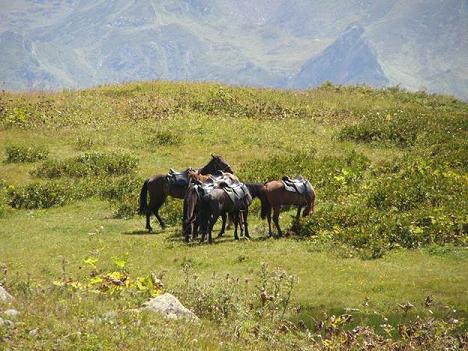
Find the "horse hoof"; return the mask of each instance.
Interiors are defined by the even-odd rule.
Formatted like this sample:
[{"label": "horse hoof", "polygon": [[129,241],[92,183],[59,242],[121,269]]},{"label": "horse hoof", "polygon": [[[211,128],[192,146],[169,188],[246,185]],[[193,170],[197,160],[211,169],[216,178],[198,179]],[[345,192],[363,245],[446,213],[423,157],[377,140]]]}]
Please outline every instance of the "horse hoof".
[{"label": "horse hoof", "polygon": [[151,228],[149,228],[148,231],[148,233],[151,233],[149,234],[153,233],[153,229]]}]

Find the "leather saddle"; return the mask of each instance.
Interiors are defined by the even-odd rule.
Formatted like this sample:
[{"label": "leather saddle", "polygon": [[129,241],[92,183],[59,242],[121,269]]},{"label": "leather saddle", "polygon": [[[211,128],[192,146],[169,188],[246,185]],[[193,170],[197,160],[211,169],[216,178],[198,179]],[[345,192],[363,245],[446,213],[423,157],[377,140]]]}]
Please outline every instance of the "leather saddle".
[{"label": "leather saddle", "polygon": [[217,171],[212,174],[211,175],[210,179],[207,181],[208,183],[212,182],[217,185],[220,186],[231,186],[237,183],[237,182],[223,172],[221,171]]},{"label": "leather saddle", "polygon": [[246,205],[248,206],[250,204],[250,200],[249,203],[245,203],[245,201],[246,197],[251,195],[250,194],[248,188],[242,183],[233,183],[233,184],[226,186],[222,188],[228,196],[233,203],[235,205],[240,204],[241,206],[245,204]]},{"label": "leather saddle", "polygon": [[166,176],[166,178],[169,184],[179,186],[188,186],[189,183],[188,172],[190,169],[189,167],[186,171],[178,172],[171,168],[169,172]]},{"label": "leather saddle", "polygon": [[282,179],[282,183],[284,184],[286,192],[287,191],[297,193],[301,195],[306,195],[309,191],[310,193],[310,182],[301,176],[295,177],[297,178],[292,179],[285,175]]}]

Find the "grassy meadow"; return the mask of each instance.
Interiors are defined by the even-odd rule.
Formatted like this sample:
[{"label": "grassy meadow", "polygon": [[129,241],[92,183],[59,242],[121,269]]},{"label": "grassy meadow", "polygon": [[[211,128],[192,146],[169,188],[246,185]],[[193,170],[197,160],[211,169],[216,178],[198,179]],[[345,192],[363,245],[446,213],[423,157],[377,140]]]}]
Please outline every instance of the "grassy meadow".
[{"label": "grassy meadow", "polygon": [[[51,93],[0,93],[0,149],[3,158],[0,164],[0,282],[16,299],[9,305],[0,303],[0,312],[12,307],[21,312],[12,325],[0,325],[0,349],[68,350],[265,349],[455,349],[467,347],[468,286],[467,217],[468,105],[451,97],[408,92],[395,88],[377,90],[365,87],[340,87],[329,84],[308,91],[287,91],[233,87],[207,83],[141,82],[82,90]],[[234,241],[231,230],[213,244],[183,243],[181,229],[182,201],[169,199],[161,211],[170,226],[162,232],[153,216],[155,234],[146,234],[144,218],[137,215],[139,192],[145,178],[170,170],[204,166],[212,153],[221,154],[243,181],[262,181],[300,174],[309,178],[317,193],[316,212],[293,226],[294,208],[282,211],[281,224],[288,235],[282,239],[267,238],[267,223],[259,218],[259,200],[253,202],[250,220],[252,240]],[[201,318],[199,323],[166,320],[158,315],[134,311],[146,298],[170,291]],[[124,285],[113,284],[111,279],[123,281]]]}]

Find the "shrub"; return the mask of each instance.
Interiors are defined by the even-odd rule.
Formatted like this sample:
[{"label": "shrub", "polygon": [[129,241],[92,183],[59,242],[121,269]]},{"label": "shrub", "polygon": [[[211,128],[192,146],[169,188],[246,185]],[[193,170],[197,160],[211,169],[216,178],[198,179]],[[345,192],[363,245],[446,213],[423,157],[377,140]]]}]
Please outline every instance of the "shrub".
[{"label": "shrub", "polygon": [[109,154],[97,152],[86,153],[77,157],[61,161],[57,160],[51,160],[44,162],[31,173],[35,176],[46,178],[56,178],[64,176],[75,177],[98,176],[116,176],[136,173],[138,160],[132,156],[128,155],[122,155],[111,153]]},{"label": "shrub", "polygon": [[153,136],[149,139],[150,144],[157,145],[165,146],[168,145],[177,145],[181,144],[182,141],[180,136],[170,131],[159,131]]},{"label": "shrub", "polygon": [[364,156],[354,151],[349,152],[340,157],[334,156],[326,156],[319,158],[315,156],[315,152],[313,151],[299,153],[290,155],[273,156],[264,160],[255,160],[249,161],[241,165],[241,169],[238,176],[245,181],[257,181],[262,182],[281,179],[284,175],[288,175],[292,177],[299,175],[305,176],[320,193],[321,199],[334,200],[341,194],[345,194],[354,188],[362,181],[365,170],[369,167],[369,160]]},{"label": "shrub", "polygon": [[75,189],[63,183],[53,182],[35,182],[37,183],[32,183],[23,187],[16,188],[12,187],[9,190],[9,195],[10,199],[9,204],[14,208],[24,208],[28,209],[41,208],[48,208],[57,206],[61,206],[76,198],[78,194]]},{"label": "shrub", "polygon": [[262,264],[260,270],[250,279],[242,280],[227,274],[222,278],[214,274],[209,281],[203,282],[197,276],[188,262],[183,265],[185,281],[174,288],[177,295],[196,315],[223,324],[233,332],[237,330],[238,334],[249,335],[254,329],[257,337],[274,338],[280,334],[278,329],[292,313],[291,300],[296,281],[295,277],[280,269],[270,270],[266,264]]},{"label": "shrub", "polygon": [[388,174],[375,180],[373,185],[369,191],[367,200],[367,204],[371,207],[381,210],[395,209],[401,211],[406,211],[426,205],[437,206],[444,204],[448,206],[456,202],[461,204],[466,198],[466,192],[462,176],[450,170],[436,168],[422,161],[412,161],[401,166],[401,170],[397,172]]},{"label": "shrub", "polygon": [[363,121],[356,124],[343,127],[338,134],[339,140],[350,140],[367,143],[374,142],[389,143],[401,147],[408,147],[414,145],[417,139],[418,134],[424,127],[420,122],[418,117],[401,111],[385,111],[381,113],[379,112],[366,117]]},{"label": "shrub", "polygon": [[47,159],[49,153],[46,147],[42,146],[29,146],[31,147],[20,145],[8,145],[5,150],[6,154],[6,158],[5,162],[10,163],[18,163],[33,162],[42,160]]},{"label": "shrub", "polygon": [[347,205],[324,204],[311,216],[303,221],[298,235],[315,237],[320,240],[326,240],[331,239],[336,247],[345,244],[354,250],[354,254],[364,258],[377,258],[382,256],[386,251],[395,247],[415,248],[435,243],[440,244],[452,243],[458,245],[466,245],[468,229],[468,217],[463,213],[447,215],[443,211],[437,212],[430,207],[404,212],[397,212],[381,211],[367,207],[362,203],[355,201],[349,201]]}]

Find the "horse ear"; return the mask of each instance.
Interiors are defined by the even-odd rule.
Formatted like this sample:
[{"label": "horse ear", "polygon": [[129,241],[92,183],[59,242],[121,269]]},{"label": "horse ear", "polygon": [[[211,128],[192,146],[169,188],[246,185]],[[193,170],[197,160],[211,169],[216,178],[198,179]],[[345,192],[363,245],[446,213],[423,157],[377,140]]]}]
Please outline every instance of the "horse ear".
[{"label": "horse ear", "polygon": [[214,153],[210,153],[211,157],[214,158],[216,157],[212,154]]}]

